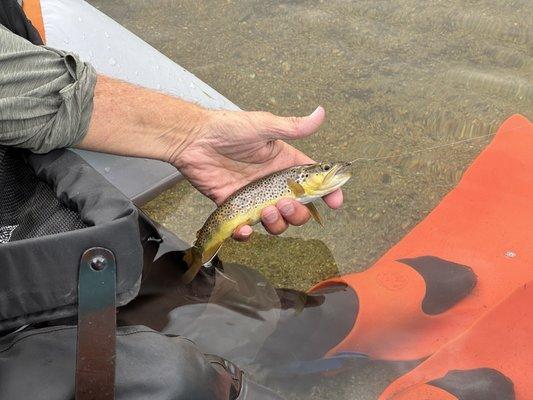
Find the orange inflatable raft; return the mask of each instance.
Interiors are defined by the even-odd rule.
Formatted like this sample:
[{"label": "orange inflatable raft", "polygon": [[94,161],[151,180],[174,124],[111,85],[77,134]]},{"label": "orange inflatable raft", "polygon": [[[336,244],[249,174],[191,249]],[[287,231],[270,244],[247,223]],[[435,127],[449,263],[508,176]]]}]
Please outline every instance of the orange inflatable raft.
[{"label": "orange inflatable raft", "polygon": [[370,268],[361,273],[355,273],[321,282],[310,292],[343,282],[353,289],[357,295],[359,307],[353,328],[344,339],[330,350],[326,356],[357,352],[374,359],[395,361],[422,360],[432,355],[469,329],[480,318],[533,278],[533,124],[521,115],[514,115],[505,121],[490,144],[469,167],[460,182],[426,218]]}]

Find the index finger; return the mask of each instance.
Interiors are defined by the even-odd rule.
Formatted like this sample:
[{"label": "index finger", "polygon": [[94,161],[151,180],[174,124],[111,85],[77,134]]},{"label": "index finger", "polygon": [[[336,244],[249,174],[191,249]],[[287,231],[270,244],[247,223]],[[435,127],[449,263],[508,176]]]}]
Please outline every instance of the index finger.
[{"label": "index finger", "polygon": [[343,203],[343,193],[341,189],[338,189],[333,192],[323,197],[324,202],[329,206],[329,207],[333,209],[337,209],[341,207]]}]

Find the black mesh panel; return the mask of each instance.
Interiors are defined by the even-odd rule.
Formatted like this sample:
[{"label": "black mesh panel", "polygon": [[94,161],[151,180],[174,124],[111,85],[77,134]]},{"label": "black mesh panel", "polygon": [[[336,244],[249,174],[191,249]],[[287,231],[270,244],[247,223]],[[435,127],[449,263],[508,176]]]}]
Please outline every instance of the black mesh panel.
[{"label": "black mesh panel", "polygon": [[64,206],[56,197],[52,189],[45,183],[39,180],[33,173],[29,166],[23,161],[20,151],[0,146],[0,243],[66,232],[87,227],[82,221],[77,213]]}]

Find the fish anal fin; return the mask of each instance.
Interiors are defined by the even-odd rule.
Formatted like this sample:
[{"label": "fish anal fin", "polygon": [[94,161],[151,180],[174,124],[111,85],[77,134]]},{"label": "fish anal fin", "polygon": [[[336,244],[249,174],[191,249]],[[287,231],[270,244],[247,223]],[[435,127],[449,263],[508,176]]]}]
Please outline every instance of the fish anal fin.
[{"label": "fish anal fin", "polygon": [[202,264],[208,263],[210,261],[214,258],[220,249],[224,241],[220,241],[212,244],[211,245],[206,247],[202,255]]},{"label": "fish anal fin", "polygon": [[287,181],[288,186],[296,197],[300,197],[305,195],[305,189],[297,182],[293,179],[292,178],[288,178]]},{"label": "fish anal fin", "polygon": [[183,260],[188,266],[188,270],[184,274],[181,279],[184,284],[188,284],[192,281],[199,271],[203,264],[202,261],[202,256],[198,249],[194,247],[186,250]]},{"label": "fish anal fin", "polygon": [[182,281],[186,284],[190,283],[198,273],[203,265],[204,265],[213,259],[220,249],[224,241],[220,242],[217,242],[205,248],[203,252],[199,249],[195,247],[192,247],[186,251],[183,259],[187,264],[189,268],[182,277]]},{"label": "fish anal fin", "polygon": [[313,203],[308,203],[304,205],[307,207],[315,221],[321,225],[323,228],[324,226],[324,224],[321,216],[318,211],[316,207]]}]

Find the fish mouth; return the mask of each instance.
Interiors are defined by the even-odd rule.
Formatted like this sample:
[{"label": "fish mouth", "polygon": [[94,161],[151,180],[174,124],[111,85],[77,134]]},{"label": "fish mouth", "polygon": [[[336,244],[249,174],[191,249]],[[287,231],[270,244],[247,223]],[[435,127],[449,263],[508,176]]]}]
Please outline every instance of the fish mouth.
[{"label": "fish mouth", "polygon": [[324,179],[323,184],[326,190],[331,191],[335,190],[345,184],[349,180],[351,176],[351,172],[349,169],[352,163],[344,162],[338,162],[333,165],[326,175]]}]

